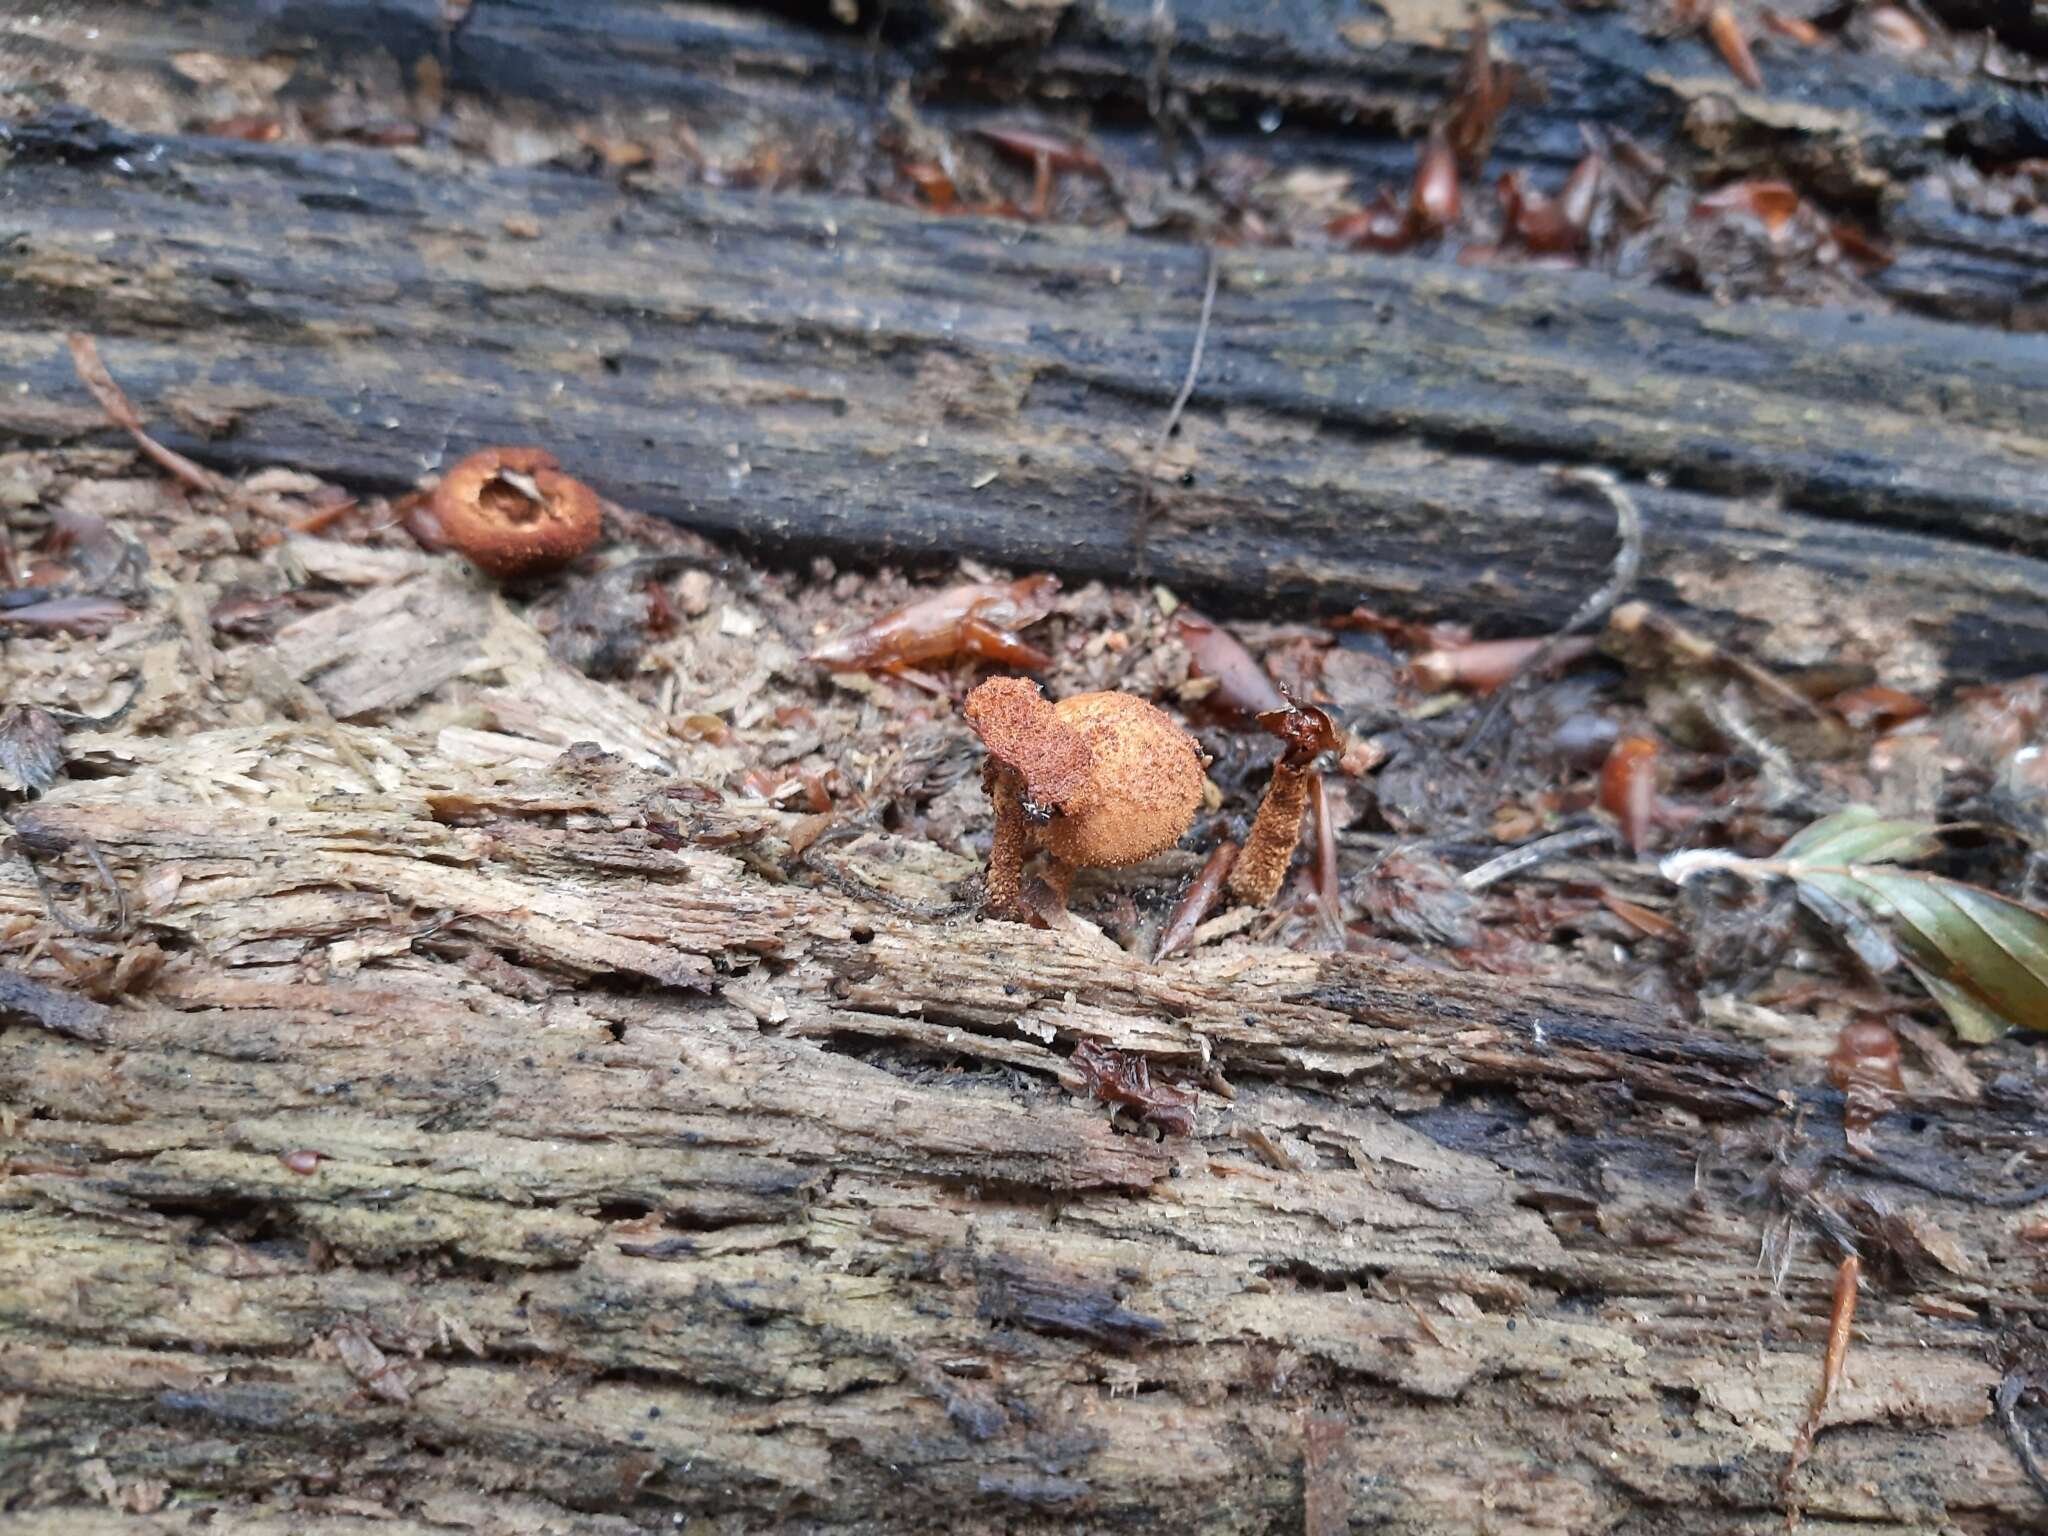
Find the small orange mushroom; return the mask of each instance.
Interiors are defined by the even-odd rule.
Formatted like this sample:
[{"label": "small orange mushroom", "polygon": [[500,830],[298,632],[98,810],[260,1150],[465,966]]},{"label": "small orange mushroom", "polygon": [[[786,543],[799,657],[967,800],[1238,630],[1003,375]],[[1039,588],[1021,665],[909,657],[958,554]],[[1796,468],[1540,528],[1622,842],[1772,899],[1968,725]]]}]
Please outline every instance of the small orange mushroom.
[{"label": "small orange mushroom", "polygon": [[1330,716],[1322,708],[1292,706],[1258,715],[1258,723],[1286,744],[1257,812],[1252,829],[1227,881],[1230,894],[1249,905],[1268,905],[1279,892],[1301,837],[1302,818],[1316,775],[1312,766],[1318,756],[1338,745],[1340,737]]},{"label": "small orange mushroom", "polygon": [[587,550],[599,534],[601,518],[597,495],[589,487],[561,472],[555,456],[537,447],[486,448],[464,458],[447,472],[434,493],[429,509],[439,538],[486,572],[502,578],[525,576],[569,562]]},{"label": "small orange mushroom", "polygon": [[1050,703],[1027,678],[996,678],[982,683],[967,696],[965,713],[989,752],[983,776],[996,816],[986,882],[991,915],[1019,918],[1024,861],[1041,849],[1048,857],[1047,881],[1063,906],[1078,869],[1129,866],[1172,847],[1187,830],[1202,799],[1206,762],[1192,737],[1165,713],[1143,699],[1117,692],[1092,692]]}]

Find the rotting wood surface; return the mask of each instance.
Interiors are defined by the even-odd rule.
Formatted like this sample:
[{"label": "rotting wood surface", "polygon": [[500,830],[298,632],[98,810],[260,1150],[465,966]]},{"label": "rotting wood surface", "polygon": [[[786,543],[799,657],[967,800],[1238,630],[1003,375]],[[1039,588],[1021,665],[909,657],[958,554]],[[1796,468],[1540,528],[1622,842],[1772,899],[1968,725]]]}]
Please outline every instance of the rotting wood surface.
[{"label": "rotting wood surface", "polygon": [[[1834,1262],[1809,1240],[1776,1286],[1758,1240],[1846,1214],[1919,1260],[1863,1296],[1846,1373],[1792,1494],[1812,1532],[2036,1529],[2043,1509],[1993,1418],[1993,1393],[2043,1286],[2040,1210],[1925,1194],[1925,1184],[2009,1196],[2039,1141],[2034,1099],[1993,1083],[1967,1101],[1925,1080],[1874,1132],[1881,1163],[1841,1165],[1840,1099],[1766,1031],[1697,1030],[1622,995],[1357,957],[1214,948],[1158,968],[1066,936],[943,917],[970,871],[956,855],[882,834],[814,850],[845,888],[819,887],[790,852],[810,819],[671,795],[680,745],[651,710],[552,661],[530,624],[431,561],[294,539],[283,557],[364,595],[294,621],[258,659],[215,653],[193,592],[80,656],[95,686],[141,660],[146,728],[70,738],[80,775],[10,818],[62,903],[92,902],[91,837],[134,913],[115,941],[61,933],[19,856],[1,862],[0,1102],[0,1499],[20,1532],[448,1530],[1077,1529],[1766,1532],[1784,1529],[1782,1473],[1820,1369]],[[912,557],[942,550],[1128,575],[1138,476],[1191,344],[1201,255],[1163,242],[919,216],[867,200],[625,188],[553,169],[480,171],[427,156],[165,140],[161,154],[90,124],[62,153],[19,153],[7,170],[0,354],[30,389],[0,394],[0,432],[38,442],[100,433],[54,329],[85,324],[164,435],[215,465],[294,464],[383,489],[480,440],[541,435],[619,500],[778,548]],[[1648,476],[1651,592],[1782,660],[1932,658],[1970,676],[2048,659],[2038,340],[1840,312],[1728,310],[1581,276],[1456,272],[1350,256],[1227,252],[1211,362],[1164,472],[1153,572],[1272,611],[1274,593],[1531,624],[1569,612],[1612,553],[1605,514],[1550,496],[1539,460],[1599,460]],[[566,46],[567,5],[485,5],[463,43],[508,96],[579,72],[733,119],[773,79],[777,110],[842,122],[873,72],[1018,79],[1127,105],[1149,4],[1064,8],[1081,22],[1033,39],[1052,8],[949,7],[964,22],[1010,19],[1031,50],[915,7],[879,53],[757,13],[620,5],[652,34],[639,70]],[[1397,8],[1362,87],[1337,36],[1278,45],[1235,12],[1184,5],[1176,70],[1197,94],[1280,100],[1328,153],[1360,100],[1399,118],[1439,99],[1463,25]],[[1830,115],[1747,98],[1723,152],[1912,172],[1927,124],[1853,111],[1862,62]],[[1895,295],[1943,312],[2017,315],[2038,300],[2036,254],[1957,238],[1908,249]],[[1715,92],[1705,51],[1680,41],[1694,86],[1660,84],[1608,13],[1504,21],[1658,119]],[[1092,1103],[1070,1053],[1082,1039],[1144,1055],[1156,1077],[1197,1092],[1194,1138],[1164,1140]],[[103,38],[138,78],[183,45],[272,54],[285,41],[220,7],[174,6]],[[422,54],[437,4],[271,8],[351,70],[365,38]],[[1559,165],[1576,152],[1569,103],[1511,120],[1506,162]],[[2013,107],[1991,88],[1934,110],[1945,134],[1989,133]],[[498,728],[453,724],[424,701],[461,683]],[[1361,169],[1406,166],[1386,143],[1353,145]],[[227,545],[209,529],[178,531],[196,564]]]},{"label": "rotting wood surface", "polygon": [[[1350,1438],[1319,1471],[1352,1519],[1403,1529],[1603,1529],[1641,1503],[1686,1505],[1675,1530],[1776,1521],[1777,1477],[1816,1371],[1830,1265],[1804,1257],[1774,1301],[1738,1191],[1768,1162],[1778,1106],[1763,1053],[1684,1035],[1624,998],[1333,958],[1149,966],[1010,925],[933,925],[750,874],[732,847],[773,864],[781,817],[701,811],[662,797],[662,781],[599,763],[508,789],[450,772],[423,743],[363,731],[365,750],[409,754],[402,794],[362,796],[287,782],[297,743],[276,739],[262,808],[207,802],[203,739],[185,767],[64,791],[16,820],[32,845],[91,829],[156,937],[198,961],[81,1029],[73,1000],[10,984],[0,1074],[17,1105],[0,1254],[0,1388],[19,1395],[6,1493],[20,1499],[66,1487],[87,1439],[117,1490],[159,1482],[255,1495],[277,1483],[432,1507],[467,1487],[570,1511],[629,1503],[815,1526],[948,1526],[962,1510],[1018,1528],[1117,1519],[1217,1530],[1279,1526],[1301,1501],[1305,1402],[1351,1415]],[[2033,1497],[1991,1422],[1983,1313],[2028,1305],[2038,1268],[2009,1212],[1993,1219],[1917,1195],[1908,1204],[1964,1235],[1955,1271],[1871,1307],[1802,1491],[1808,1513],[1903,1529],[1948,1519],[2030,1518]],[[1060,1046],[1086,1036],[1234,1084],[1234,1100],[1203,1094],[1195,1139],[1158,1144],[1074,1103]],[[1950,1144],[2022,1133],[2016,1118],[1947,1107]],[[16,864],[0,886],[0,920],[40,912]],[[1261,1129],[1299,1166],[1274,1169],[1232,1133]]]},{"label": "rotting wood surface", "polygon": [[[1813,1245],[1792,1254],[1779,1290],[1757,1247],[1774,1216],[1758,1188],[1777,1169],[1838,1209],[1904,1224],[1926,1261],[1861,1308],[1844,1380],[1797,1499],[1812,1530],[2023,1529],[2040,1506],[1991,1417],[2000,1318],[2032,1307],[2041,1283],[2025,1209],[1985,1209],[1895,1182],[1899,1176],[1999,1193],[2001,1150],[2022,1147],[2036,1127],[2026,1102],[1905,1101],[1875,1132],[1891,1181],[1836,1167],[1838,1097],[1770,1051],[1616,994],[1360,956],[1211,949],[1161,967],[1082,938],[904,910],[944,906],[970,866],[930,845],[876,833],[827,853],[855,888],[892,901],[807,884],[790,853],[803,817],[673,794],[677,781],[590,750],[526,771],[525,744],[406,712],[438,685],[380,691],[382,726],[265,721],[176,738],[104,733],[71,744],[119,775],[64,783],[13,816],[15,836],[76,902],[96,878],[75,849],[90,836],[127,894],[134,929],[122,940],[52,935],[31,971],[0,981],[0,1096],[11,1106],[0,1204],[0,1492],[35,1533],[98,1528],[77,1506],[102,1499],[185,1529],[190,1507],[226,1501],[239,1529],[288,1487],[297,1516],[402,1515],[379,1529],[625,1531],[676,1513],[751,1528],[1776,1530],[1781,1469],[1812,1394],[1833,1262]],[[464,585],[423,570],[398,582],[408,612],[437,631],[470,636],[472,676],[523,678],[515,690],[629,750],[635,706],[586,726],[603,686],[547,666],[525,622]],[[1194,1136],[1161,1141],[1087,1101],[1067,1051],[1081,1039],[1144,1054],[1157,1073],[1199,1090]],[[348,709],[364,642],[405,650],[403,624],[366,632],[310,620],[281,637],[279,668]],[[33,932],[44,902],[19,859],[0,864],[0,931]],[[102,1005],[48,984],[61,973],[116,1000]]]},{"label": "rotting wood surface", "polygon": [[[1676,293],[1579,274],[1478,271],[1350,254],[1226,251],[1208,360],[1179,438],[1155,465],[1151,441],[1191,348],[1203,253],[1156,239],[924,215],[871,199],[627,186],[554,168],[490,169],[428,153],[250,145],[86,130],[60,145],[19,145],[10,173],[3,363],[28,386],[0,399],[0,431],[42,441],[97,431],[50,326],[90,325],[137,399],[164,403],[194,428],[166,438],[213,464],[292,463],[352,484],[392,489],[470,445],[542,437],[617,500],[773,550],[912,560],[952,552],[1076,573],[1129,573],[1137,558],[1143,475],[1159,477],[1144,551],[1157,578],[1244,604],[1357,602],[1528,628],[1558,621],[1599,578],[1613,552],[1605,511],[1556,494],[1545,463],[1603,463],[1637,479],[1651,535],[1646,590],[1775,660],[1821,662],[1812,615],[1856,612],[1851,661],[1917,656],[1964,676],[2006,676],[2048,663],[2048,527],[2041,504],[2048,341],[1844,309],[1719,308]],[[503,74],[501,95],[546,98],[547,62]],[[1454,50],[1438,37],[1427,82],[1438,92]],[[685,88],[655,66],[637,89]]]}]

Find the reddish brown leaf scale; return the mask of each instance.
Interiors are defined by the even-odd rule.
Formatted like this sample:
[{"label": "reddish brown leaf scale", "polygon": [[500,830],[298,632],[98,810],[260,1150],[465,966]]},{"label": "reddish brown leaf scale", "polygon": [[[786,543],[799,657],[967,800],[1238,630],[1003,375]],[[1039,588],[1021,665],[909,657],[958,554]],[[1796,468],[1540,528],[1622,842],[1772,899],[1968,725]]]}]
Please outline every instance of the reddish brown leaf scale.
[{"label": "reddish brown leaf scale", "polygon": [[1081,1074],[1092,1098],[1136,1109],[1142,1118],[1169,1134],[1188,1136],[1194,1134],[1194,1092],[1151,1082],[1148,1063],[1141,1054],[1119,1051],[1084,1038],[1076,1045],[1071,1061]]},{"label": "reddish brown leaf scale", "polygon": [[322,1159],[322,1153],[308,1149],[295,1149],[279,1154],[279,1161],[289,1171],[300,1176],[309,1176],[315,1173]]},{"label": "reddish brown leaf scale", "polygon": [[1657,913],[1603,890],[1601,897],[1602,903],[1609,911],[1642,933],[1653,938],[1666,939],[1674,937],[1681,931],[1677,924]]},{"label": "reddish brown leaf scale", "polygon": [[1646,846],[1655,811],[1659,746],[1653,738],[1630,736],[1617,739],[1602,767],[1599,785],[1599,805],[1618,820],[1633,852],[1640,854]]},{"label": "reddish brown leaf scale", "polygon": [[219,119],[203,124],[196,130],[199,135],[255,142],[272,142],[283,136],[283,123],[276,117],[246,115]]},{"label": "reddish brown leaf scale", "polygon": [[1845,691],[1829,700],[1829,706],[1853,728],[1885,730],[1926,715],[1929,711],[1926,703],[1905,692],[1879,685]]},{"label": "reddish brown leaf scale", "polygon": [[1756,218],[1775,236],[1796,216],[1800,206],[1800,199],[1795,189],[1781,181],[1743,181],[1729,184],[1703,196],[1695,203],[1693,213],[1696,218],[1719,213],[1747,214]]},{"label": "reddish brown leaf scale", "polygon": [[1822,33],[1810,21],[1767,8],[1760,12],[1761,21],[1768,30],[1804,46],[1817,46],[1822,40]]},{"label": "reddish brown leaf scale", "polygon": [[1497,185],[1509,233],[1531,252],[1547,255],[1573,255],[1584,246],[1605,162],[1597,155],[1588,155],[1575,168],[1560,196],[1554,200],[1526,189],[1520,172],[1511,172],[1501,177]]},{"label": "reddish brown leaf scale", "polygon": [[[434,519],[445,541],[485,572],[507,578],[533,574],[571,561],[596,542],[602,517],[595,492],[559,470],[555,457],[543,449],[527,446],[488,448],[464,458],[445,475],[431,500]],[[540,492],[537,500],[507,476],[520,476]]]},{"label": "reddish brown leaf scale", "polygon": [[1904,1088],[1898,1042],[1890,1026],[1880,1020],[1860,1019],[1844,1025],[1838,1033],[1835,1049],[1828,1058],[1828,1074],[1835,1087],[1847,1092],[1859,1084],[1899,1094]]},{"label": "reddish brown leaf scale", "polygon": [[1035,129],[1017,127],[986,126],[975,129],[976,133],[1000,150],[1019,159],[1044,165],[1054,170],[1078,170],[1098,172],[1102,169],[1100,159],[1091,148],[1077,140]]},{"label": "reddish brown leaf scale", "polygon": [[1715,4],[1708,13],[1707,27],[1709,36],[1733,75],[1750,90],[1764,90],[1764,81],[1739,22],[1731,9],[1725,4]]},{"label": "reddish brown leaf scale", "polygon": [[1386,254],[1398,254],[1413,246],[1416,237],[1407,214],[1385,197],[1372,208],[1337,217],[1326,228],[1331,238],[1354,249],[1368,250]]},{"label": "reddish brown leaf scale", "polygon": [[1421,154],[1411,194],[1410,219],[1418,230],[1431,234],[1440,233],[1458,221],[1461,204],[1457,159],[1444,130],[1432,129]]},{"label": "reddish brown leaf scale", "polygon": [[1896,6],[1881,5],[1868,12],[1866,17],[1873,39],[1886,51],[1901,55],[1915,53],[1925,48],[1929,41],[1927,32],[1910,14]]},{"label": "reddish brown leaf scale", "polygon": [[921,162],[903,162],[900,167],[902,173],[918,191],[927,205],[937,211],[951,211],[957,204],[957,190],[950,176],[938,165]]},{"label": "reddish brown leaf scale", "polygon": [[1038,573],[1010,582],[964,583],[895,610],[860,629],[819,646],[807,659],[834,670],[876,669],[945,659],[962,653],[1036,672],[1051,666],[1051,658],[1013,633],[1046,617],[1061,586],[1056,576]]},{"label": "reddish brown leaf scale", "polygon": [[1155,962],[1166,959],[1183,947],[1217,904],[1239,852],[1237,843],[1225,840],[1213,851],[1174,909],[1162,931],[1154,956]]},{"label": "reddish brown leaf scale", "polygon": [[1218,686],[1206,701],[1209,706],[1244,719],[1287,708],[1287,701],[1266,671],[1244,646],[1227,630],[1191,610],[1182,609],[1174,619],[1176,634],[1189,651],[1193,676],[1216,678]]},{"label": "reddish brown leaf scale", "polygon": [[1575,244],[1583,244],[1594,214],[1598,191],[1605,169],[1605,160],[1599,154],[1588,154],[1575,166],[1556,202],[1559,213],[1567,228],[1572,231]]},{"label": "reddish brown leaf scale", "polygon": [[[1512,679],[1546,643],[1545,638],[1533,638],[1476,642],[1455,646],[1445,646],[1418,654],[1410,663],[1410,673],[1420,687],[1437,692],[1459,687],[1480,695],[1490,694]],[[1558,644],[1551,653],[1549,668],[1558,669],[1594,653],[1598,643],[1590,637],[1573,637]]]},{"label": "reddish brown leaf scale", "polygon": [[1471,41],[1455,85],[1447,138],[1459,161],[1474,168],[1483,158],[1499,119],[1511,100],[1520,75],[1513,65],[1496,65],[1491,58],[1488,31],[1483,17],[1475,22]]},{"label": "reddish brown leaf scale", "polygon": [[1891,264],[1894,258],[1890,250],[1872,239],[1856,226],[1846,222],[1837,222],[1830,227],[1830,234],[1844,255],[1851,261],[1871,272],[1880,271]]}]

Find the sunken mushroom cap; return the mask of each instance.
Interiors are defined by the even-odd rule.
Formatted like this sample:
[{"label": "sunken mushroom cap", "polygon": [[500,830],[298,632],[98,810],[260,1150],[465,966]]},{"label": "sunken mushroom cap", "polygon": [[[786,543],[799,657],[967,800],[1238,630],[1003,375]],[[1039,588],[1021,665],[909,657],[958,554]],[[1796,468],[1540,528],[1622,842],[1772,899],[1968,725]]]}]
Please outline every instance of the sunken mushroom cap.
[{"label": "sunken mushroom cap", "polygon": [[1024,796],[1045,810],[1065,810],[1076,805],[1093,783],[1087,739],[1063,721],[1033,681],[1020,678],[994,678],[980,684],[967,697],[963,710],[993,759],[1019,779]]},{"label": "sunken mushroom cap", "polygon": [[[553,455],[538,447],[497,447],[474,452],[449,469],[436,490],[430,507],[442,538],[485,572],[507,578],[531,574],[572,561],[596,541],[602,520],[597,496],[589,487],[561,472]],[[516,476],[539,494],[537,498],[510,476]]]},{"label": "sunken mushroom cap", "polygon": [[1111,867],[1133,864],[1172,847],[1185,834],[1203,797],[1206,774],[1203,758],[1194,739],[1169,716],[1145,700],[1119,692],[1095,692],[1068,697],[1053,706],[1053,713],[1085,741],[1091,766],[1088,791],[1063,815],[1055,817],[1040,833],[1041,844],[1055,858],[1078,867]]}]

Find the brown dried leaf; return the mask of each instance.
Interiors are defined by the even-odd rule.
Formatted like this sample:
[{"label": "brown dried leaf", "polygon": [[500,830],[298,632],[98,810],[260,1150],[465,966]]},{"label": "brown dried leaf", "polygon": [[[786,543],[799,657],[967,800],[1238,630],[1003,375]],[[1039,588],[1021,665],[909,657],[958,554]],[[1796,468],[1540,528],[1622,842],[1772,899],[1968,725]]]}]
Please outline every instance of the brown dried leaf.
[{"label": "brown dried leaf", "polygon": [[1103,1102],[1122,1105],[1137,1110],[1141,1118],[1156,1125],[1167,1134],[1190,1136],[1194,1133],[1193,1091],[1152,1083],[1145,1056],[1101,1046],[1086,1038],[1077,1043],[1071,1061],[1083,1076],[1091,1096]]}]

